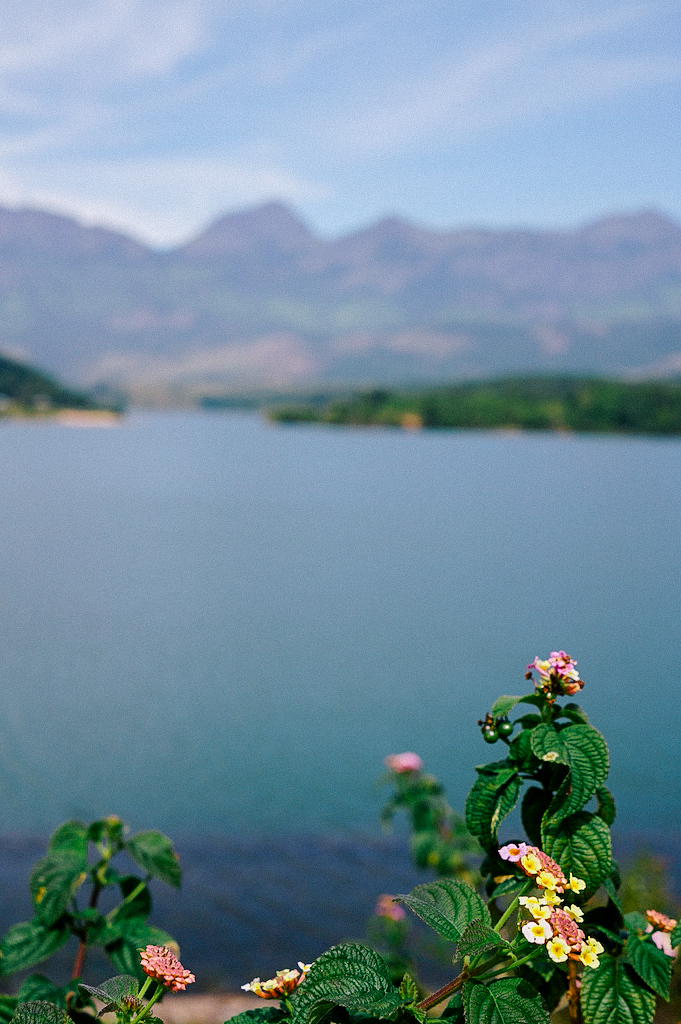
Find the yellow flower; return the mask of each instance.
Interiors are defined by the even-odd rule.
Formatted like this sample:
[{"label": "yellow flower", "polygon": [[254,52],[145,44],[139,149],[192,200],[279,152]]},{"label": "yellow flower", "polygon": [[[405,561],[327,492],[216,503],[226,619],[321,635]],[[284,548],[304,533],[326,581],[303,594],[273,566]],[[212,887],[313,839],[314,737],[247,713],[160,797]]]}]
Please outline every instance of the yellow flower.
[{"label": "yellow flower", "polygon": [[604,948],[602,944],[594,938],[590,937],[586,940],[589,946],[598,956],[604,952]]},{"label": "yellow flower", "polygon": [[586,887],[586,883],[582,879],[578,878],[571,873],[568,885],[571,890],[576,893],[583,891]]},{"label": "yellow flower", "polygon": [[570,952],[570,948],[564,938],[557,936],[550,940],[547,944],[547,951],[551,959],[557,963],[565,962],[568,958],[568,953]]},{"label": "yellow flower", "polygon": [[545,903],[554,906],[559,906],[562,902],[562,898],[554,891],[550,890],[546,890],[543,897]]},{"label": "yellow flower", "polygon": [[582,922],[584,918],[584,914],[581,908],[573,904],[570,906],[565,906],[564,909],[567,914],[575,921],[578,923]]},{"label": "yellow flower", "polygon": [[528,874],[535,875],[542,869],[541,861],[532,853],[528,853],[521,858],[521,865]]},{"label": "yellow flower", "polygon": [[586,945],[582,949],[579,955],[579,958],[584,965],[595,969],[599,967],[600,962],[594,949],[590,945]]},{"label": "yellow flower", "polygon": [[529,897],[519,897],[519,904],[527,909],[535,920],[549,919],[551,912],[551,908],[542,900],[534,896]]},{"label": "yellow flower", "polygon": [[542,945],[553,936],[553,932],[549,924],[543,920],[529,922],[523,926],[522,931],[523,935],[529,942]]},{"label": "yellow flower", "polygon": [[536,879],[536,883],[539,887],[550,890],[555,890],[559,885],[559,880],[550,872],[545,870],[538,873]]}]

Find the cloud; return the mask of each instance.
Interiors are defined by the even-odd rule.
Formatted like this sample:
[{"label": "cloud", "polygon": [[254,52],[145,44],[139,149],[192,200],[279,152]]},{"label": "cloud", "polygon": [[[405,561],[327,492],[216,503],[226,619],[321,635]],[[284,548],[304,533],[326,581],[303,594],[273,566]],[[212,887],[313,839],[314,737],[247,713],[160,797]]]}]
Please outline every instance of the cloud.
[{"label": "cloud", "polygon": [[391,83],[390,91],[374,99],[358,113],[347,111],[328,125],[327,138],[336,140],[338,147],[357,155],[398,150],[421,144],[424,138],[442,132],[448,143],[475,139],[494,129],[524,122],[551,112],[563,111],[644,86],[681,80],[681,58],[655,53],[618,55],[614,50],[617,34],[647,21],[666,4],[638,5],[624,4],[605,12],[580,14],[575,7],[570,16],[535,21],[530,7],[513,30],[471,45],[466,52],[449,56],[445,66],[399,83]]},{"label": "cloud", "polygon": [[36,76],[56,73],[77,76],[93,71],[106,75],[122,76],[155,75],[169,72],[182,60],[198,51],[206,41],[206,8],[197,0],[55,0],[26,3],[21,0],[6,0],[0,11],[0,64],[4,76]]},{"label": "cloud", "polygon": [[155,246],[168,247],[182,242],[196,233],[198,225],[229,210],[277,198],[295,204],[327,198],[328,190],[313,181],[261,163],[212,156],[207,158],[173,157],[115,161],[111,160],[53,163],[46,167],[30,167],[20,176],[7,173],[0,174],[0,203],[13,206],[32,206],[75,217],[86,224],[99,224],[127,232]]}]

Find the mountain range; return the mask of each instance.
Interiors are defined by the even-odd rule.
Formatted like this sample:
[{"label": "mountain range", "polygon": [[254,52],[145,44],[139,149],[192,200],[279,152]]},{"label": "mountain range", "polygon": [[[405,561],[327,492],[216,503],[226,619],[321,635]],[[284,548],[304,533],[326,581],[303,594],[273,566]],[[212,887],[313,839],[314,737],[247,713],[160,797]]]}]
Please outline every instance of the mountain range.
[{"label": "mountain range", "polygon": [[505,373],[597,373],[640,377],[681,375],[681,225],[655,210],[609,216],[571,231],[465,229],[433,232],[393,216],[340,238],[327,239],[314,234],[288,206],[273,202],[220,218],[190,242],[170,250],[156,251],[117,231],[82,225],[70,218],[38,210],[0,208],[0,351],[39,365],[78,386],[107,385],[125,390],[188,389],[207,394],[253,387],[294,388],[344,383],[437,381]]}]

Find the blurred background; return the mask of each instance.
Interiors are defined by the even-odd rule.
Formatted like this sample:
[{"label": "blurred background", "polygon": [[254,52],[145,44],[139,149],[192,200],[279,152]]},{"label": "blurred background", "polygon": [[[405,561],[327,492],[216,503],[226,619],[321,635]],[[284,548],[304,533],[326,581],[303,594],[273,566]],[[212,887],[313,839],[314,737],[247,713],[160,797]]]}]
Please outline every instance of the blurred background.
[{"label": "blurred background", "polygon": [[[562,647],[579,660],[585,709],[611,745],[618,853],[626,860],[645,847],[666,875],[670,901],[679,885],[678,627],[681,592],[679,432],[681,397],[681,210],[677,116],[681,98],[678,2],[469,4],[287,0],[59,0],[9,0],[0,11],[0,503],[0,867],[2,928],[29,915],[28,870],[59,821],[118,813],[136,829],[161,828],[175,839],[187,873],[179,905],[159,891],[159,922],[175,933],[204,988],[232,987],[349,937],[362,938],[377,896],[424,880],[410,862],[405,830],[386,837],[377,820],[386,794],[375,785],[386,754],[413,748],[446,785],[452,805],[462,810],[477,764],[489,756],[476,724],[500,693],[523,693],[525,664]],[[324,403],[367,391],[375,397],[507,376],[663,382],[678,417],[642,433],[612,407],[604,431],[367,430],[349,425],[273,425],[263,412],[280,403]]]}]

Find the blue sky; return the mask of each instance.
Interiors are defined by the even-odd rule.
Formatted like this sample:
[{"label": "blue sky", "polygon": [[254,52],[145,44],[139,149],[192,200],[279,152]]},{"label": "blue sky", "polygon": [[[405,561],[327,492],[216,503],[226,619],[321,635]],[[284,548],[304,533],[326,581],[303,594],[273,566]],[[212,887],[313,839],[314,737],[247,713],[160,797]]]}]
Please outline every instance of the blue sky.
[{"label": "blue sky", "polygon": [[4,0],[0,14],[0,204],[40,206],[120,228],[162,247],[186,239],[220,214],[276,197],[292,204],[316,230],[329,236],[351,230],[391,212],[428,226],[571,226],[609,212],[655,206],[681,220],[681,1],[513,0],[307,0]]}]

